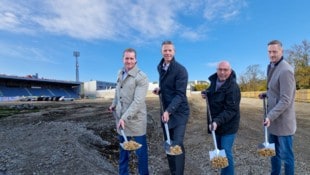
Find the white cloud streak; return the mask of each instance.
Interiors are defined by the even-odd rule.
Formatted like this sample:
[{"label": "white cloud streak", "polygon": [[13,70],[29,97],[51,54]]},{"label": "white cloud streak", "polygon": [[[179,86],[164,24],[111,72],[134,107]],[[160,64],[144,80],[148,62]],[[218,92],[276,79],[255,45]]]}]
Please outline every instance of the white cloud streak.
[{"label": "white cloud streak", "polygon": [[6,59],[10,58],[8,59],[14,58],[18,60],[23,60],[39,62],[44,62],[48,63],[57,64],[45,56],[40,49],[33,47],[20,46],[15,44],[8,44],[0,43],[0,55],[2,55],[2,58]]},{"label": "white cloud streak", "polygon": [[245,0],[206,0],[204,13],[204,17],[208,20],[212,21],[213,20],[230,20],[237,16],[240,12],[241,9],[247,6]]},{"label": "white cloud streak", "polygon": [[[0,0],[0,30],[23,33],[37,33],[46,31],[52,34],[60,35],[64,35],[83,40],[125,40],[129,39],[140,40],[149,40],[162,37],[179,36],[191,40],[196,40],[205,35],[206,20],[210,22],[214,20],[228,20],[236,17],[245,5],[244,0],[194,0],[190,1],[170,0],[163,1],[151,0],[124,0],[120,1],[98,0],[47,0],[43,1],[35,0],[29,0],[26,2],[22,0]],[[201,19],[197,26],[189,26],[180,19],[181,15],[186,16],[196,16]]]}]

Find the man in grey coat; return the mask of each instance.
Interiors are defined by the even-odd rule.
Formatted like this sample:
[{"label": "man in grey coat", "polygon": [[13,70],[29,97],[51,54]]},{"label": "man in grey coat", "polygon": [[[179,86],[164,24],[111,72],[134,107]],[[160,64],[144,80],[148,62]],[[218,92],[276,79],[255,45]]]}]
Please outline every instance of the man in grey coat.
[{"label": "man in grey coat", "polygon": [[277,175],[281,174],[281,167],[282,161],[284,162],[285,174],[288,175],[294,175],[294,163],[293,140],[293,136],[296,131],[296,118],[294,106],[295,93],[296,89],[296,85],[294,75],[294,71],[291,65],[288,64],[283,58],[283,51],[282,44],[279,40],[274,40],[268,43],[268,52],[270,60],[267,71],[267,92],[259,95],[261,99],[266,97],[268,106],[267,109],[267,117],[263,123],[268,127],[269,137],[269,143],[275,143],[276,155],[271,158],[271,167],[272,165],[271,175]]},{"label": "man in grey coat", "polygon": [[[136,55],[136,51],[131,48],[127,48],[123,53],[123,58],[124,68],[120,70],[118,75],[116,88],[114,100],[109,108],[110,111],[115,110],[117,118],[117,127],[119,135],[119,139],[121,143],[125,141],[124,140],[119,129],[121,127],[123,128],[128,140],[134,139],[134,140],[142,145],[136,152],[138,159],[138,167],[139,175],[149,175],[148,166],[148,153],[146,136],[147,122],[147,113],[145,99],[147,92],[149,83],[146,74],[141,71],[136,64],[137,62]],[[119,172],[120,175],[129,175],[128,161],[129,162],[129,152],[120,147]]]}]

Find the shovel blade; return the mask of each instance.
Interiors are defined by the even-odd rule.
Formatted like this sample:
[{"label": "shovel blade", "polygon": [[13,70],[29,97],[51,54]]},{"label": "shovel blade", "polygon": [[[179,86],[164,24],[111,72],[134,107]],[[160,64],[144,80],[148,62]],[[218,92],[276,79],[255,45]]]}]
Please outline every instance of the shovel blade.
[{"label": "shovel blade", "polygon": [[182,151],[178,152],[177,151],[171,152],[171,147],[173,147],[173,144],[172,143],[174,142],[170,141],[170,145],[168,141],[165,141],[164,144],[164,146],[166,154],[175,156],[178,155],[182,154],[183,152]]},{"label": "shovel blade", "polygon": [[170,146],[170,142],[169,144],[168,141],[165,141],[164,143],[164,147],[166,154],[167,154],[171,155],[170,148],[171,144]]},{"label": "shovel blade", "polygon": [[225,150],[212,150],[214,151],[209,151],[210,160],[211,160],[215,157],[219,156],[223,157],[227,157],[226,156]]},{"label": "shovel blade", "polygon": [[129,151],[134,151],[139,149],[143,146],[140,144],[136,147],[131,149],[127,149],[124,145],[125,142],[121,143],[120,142],[120,146],[122,147],[122,149]]},{"label": "shovel blade", "polygon": [[265,147],[271,149],[275,150],[275,144],[273,143],[269,143],[265,145]]},{"label": "shovel blade", "polygon": [[266,157],[270,157],[275,156],[276,152],[275,151],[275,144],[273,143],[263,143],[259,145],[258,146],[258,154],[261,156]]},{"label": "shovel blade", "polygon": [[264,143],[258,145],[258,149],[268,148],[269,149],[275,150],[275,144],[273,143],[268,143],[264,142]]}]

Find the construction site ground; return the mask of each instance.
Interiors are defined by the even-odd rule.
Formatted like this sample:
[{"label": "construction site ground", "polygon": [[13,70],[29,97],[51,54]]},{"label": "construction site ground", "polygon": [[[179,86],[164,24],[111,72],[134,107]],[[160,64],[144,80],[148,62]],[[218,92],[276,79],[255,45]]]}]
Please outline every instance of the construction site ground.
[{"label": "construction site ground", "polygon": [[[43,174],[84,175],[118,175],[118,164],[119,144],[115,130],[115,121],[108,109],[113,99],[88,99],[82,100],[59,102],[0,102],[0,113],[8,112],[0,117],[0,175],[39,175]],[[264,136],[262,123],[263,117],[263,102],[258,99],[242,98],[241,105],[241,117],[240,126],[233,150],[236,174],[245,175],[261,175],[270,173],[270,158],[260,157],[257,153],[257,146],[264,142]],[[219,174],[219,170],[211,168],[209,156],[209,151],[214,150],[211,134],[207,134],[206,109],[205,101],[201,99],[199,94],[189,96],[191,115],[186,129],[185,142],[186,156],[185,175],[208,175]],[[151,175],[169,175],[169,169],[163,145],[163,134],[160,125],[159,100],[155,97],[147,97],[148,125],[147,134],[149,154],[149,170]],[[297,123],[297,129],[294,139],[295,163],[295,174],[302,175],[310,174],[310,103],[296,103]],[[137,157],[132,151],[130,167],[131,174],[137,174]]]}]

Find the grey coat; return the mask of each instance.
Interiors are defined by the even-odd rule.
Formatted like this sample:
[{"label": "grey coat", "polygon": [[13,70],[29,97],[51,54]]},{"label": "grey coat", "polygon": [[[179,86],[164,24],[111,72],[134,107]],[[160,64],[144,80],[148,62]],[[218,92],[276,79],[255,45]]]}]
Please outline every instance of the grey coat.
[{"label": "grey coat", "polygon": [[294,75],[294,69],[283,59],[275,66],[273,74],[269,77],[269,81],[267,89],[268,105],[268,111],[267,116],[271,121],[271,123],[267,130],[272,134],[278,136],[284,136],[293,135],[296,130],[296,118],[294,104],[296,85]]},{"label": "grey coat", "polygon": [[[125,132],[127,136],[141,136],[146,134],[147,120],[147,113],[145,99],[147,92],[149,83],[146,74],[139,70],[140,69],[136,66],[128,72],[128,76],[123,80],[123,70],[119,71],[116,89],[115,96],[112,103],[112,107],[115,107],[116,111],[117,117],[123,119],[125,122]],[[119,129],[118,131],[119,135],[120,133]]]}]

